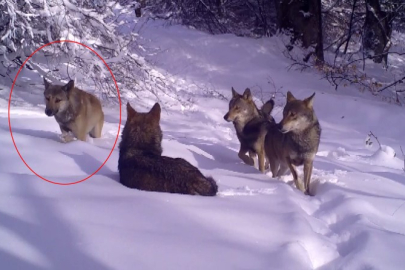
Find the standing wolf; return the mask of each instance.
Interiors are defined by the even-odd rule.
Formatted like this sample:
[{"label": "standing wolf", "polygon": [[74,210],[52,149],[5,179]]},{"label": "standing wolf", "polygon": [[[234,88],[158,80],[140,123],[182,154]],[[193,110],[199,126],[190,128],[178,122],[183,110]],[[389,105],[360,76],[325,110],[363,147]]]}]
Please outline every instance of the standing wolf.
[{"label": "standing wolf", "polygon": [[74,81],[70,80],[66,85],[53,85],[44,78],[43,77],[45,88],[44,94],[46,105],[45,112],[47,116],[54,116],[61,129],[62,135],[62,140],[65,142],[71,142],[74,138],[69,134],[70,130],[76,138],[82,141],[86,141],[87,134],[94,138],[100,138],[104,121],[104,116],[101,104],[98,98],[74,86]]},{"label": "standing wolf", "polygon": [[[287,102],[283,111],[283,118],[278,125],[272,125],[269,127],[265,141],[265,151],[270,164],[273,177],[278,177],[284,174],[289,168],[293,176],[296,187],[300,189],[306,194],[310,195],[309,186],[313,165],[313,161],[318,150],[321,134],[321,127],[313,109],[313,101],[315,93],[309,97],[303,100],[297,100],[288,90],[287,97]],[[295,167],[304,165],[304,187],[299,186],[298,177]]]},{"label": "standing wolf", "polygon": [[[259,162],[259,170],[263,173],[265,170],[265,157],[264,142],[267,131],[267,127],[270,123],[274,123],[274,119],[269,115],[274,106],[274,100],[271,99],[263,105],[262,109],[259,110],[254,102],[249,87],[244,91],[243,95],[238,94],[232,86],[232,98],[229,103],[229,111],[225,114],[224,119],[229,122],[233,122],[237,136],[240,142],[240,149],[238,155],[241,160],[246,164],[253,166],[255,161],[253,159],[257,154]],[[248,151],[249,156],[245,155]]]},{"label": "standing wolf", "polygon": [[162,137],[162,132],[160,126],[160,118],[161,110],[160,106],[157,102],[148,113],[142,113],[136,112],[127,102],[127,120],[122,133],[122,139],[119,145],[120,150],[119,155],[118,167],[120,176],[120,182],[125,186],[142,190],[208,196],[215,196],[218,189],[216,182],[210,177],[204,177],[198,169],[182,158],[173,158],[162,156],[162,149],[161,145]]}]

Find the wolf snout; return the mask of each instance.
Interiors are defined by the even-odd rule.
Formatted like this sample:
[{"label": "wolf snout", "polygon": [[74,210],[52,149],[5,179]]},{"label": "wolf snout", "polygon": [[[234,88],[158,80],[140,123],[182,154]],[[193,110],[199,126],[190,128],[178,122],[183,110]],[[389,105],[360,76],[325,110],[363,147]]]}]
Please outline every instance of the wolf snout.
[{"label": "wolf snout", "polygon": [[54,114],[52,110],[50,109],[45,109],[45,114],[48,116],[53,116]]},{"label": "wolf snout", "polygon": [[279,124],[276,124],[277,129],[282,133],[287,133],[288,131],[289,130],[285,130],[285,129],[281,123],[277,123]]},{"label": "wolf snout", "polygon": [[228,122],[230,121],[229,118],[229,113],[228,113],[224,115],[224,120]]}]

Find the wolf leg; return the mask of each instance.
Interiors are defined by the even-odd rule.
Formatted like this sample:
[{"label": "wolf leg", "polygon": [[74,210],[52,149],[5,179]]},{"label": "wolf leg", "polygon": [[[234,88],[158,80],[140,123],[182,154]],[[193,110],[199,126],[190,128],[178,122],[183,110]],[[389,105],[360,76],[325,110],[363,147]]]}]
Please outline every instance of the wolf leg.
[{"label": "wolf leg", "polygon": [[288,164],[282,161],[281,160],[280,165],[278,171],[276,175],[278,176],[276,177],[280,177],[282,176],[286,173],[289,168]]},{"label": "wolf leg", "polygon": [[101,137],[101,133],[104,121],[102,120],[100,120],[90,132],[91,133],[89,133],[92,138],[99,138]]},{"label": "wolf leg", "polygon": [[250,157],[246,155],[246,152],[250,150],[246,147],[241,145],[238,155],[239,158],[246,164],[252,166],[254,166],[254,162],[253,158]]},{"label": "wolf leg", "polygon": [[269,170],[270,169],[270,165],[269,161],[265,155],[265,162],[264,167],[265,171]]},{"label": "wolf leg", "polygon": [[78,140],[85,141],[87,140],[87,134],[85,130],[85,128],[79,126],[79,127],[72,128],[72,132]]},{"label": "wolf leg", "polygon": [[[255,164],[255,160],[257,156],[258,157],[258,155],[256,153],[256,152],[250,150],[248,152],[248,156],[253,160],[253,164],[252,166],[256,165]],[[259,163],[259,158],[258,161]]]},{"label": "wolf leg", "polygon": [[257,155],[256,154],[256,153],[250,150],[248,151],[248,155],[253,161],[253,165],[251,166],[254,166],[254,162]]},{"label": "wolf leg", "polygon": [[259,152],[258,155],[259,166],[259,170],[263,173],[265,172],[265,155],[263,147]]},{"label": "wolf leg", "polygon": [[81,133],[78,133],[76,137],[77,137],[78,140],[85,141],[86,143],[87,139],[87,136],[85,135],[88,135],[83,132],[79,132]]},{"label": "wolf leg", "polygon": [[313,162],[311,159],[310,161],[306,161],[304,164],[304,193],[307,195],[311,195],[310,192],[309,187],[312,171],[313,166]]},{"label": "wolf leg", "polygon": [[277,172],[280,164],[279,160],[278,160],[275,158],[268,158],[270,164],[270,168],[272,173],[272,177],[275,178],[277,177]]},{"label": "wolf leg", "polygon": [[298,178],[298,174],[297,173],[294,165],[292,164],[290,159],[288,157],[287,161],[288,167],[289,167],[292,174],[293,175],[294,183],[297,189],[301,190],[302,191],[303,191],[302,187],[299,184]]}]

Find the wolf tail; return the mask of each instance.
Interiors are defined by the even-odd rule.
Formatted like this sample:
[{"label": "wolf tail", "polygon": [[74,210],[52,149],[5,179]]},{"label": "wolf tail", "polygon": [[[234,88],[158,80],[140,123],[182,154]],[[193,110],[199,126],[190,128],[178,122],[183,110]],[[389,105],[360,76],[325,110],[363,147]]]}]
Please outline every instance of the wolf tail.
[{"label": "wolf tail", "polygon": [[199,179],[195,185],[194,183],[194,187],[193,187],[196,194],[203,196],[214,196],[216,195],[218,191],[218,187],[215,181],[212,177],[206,177]]}]

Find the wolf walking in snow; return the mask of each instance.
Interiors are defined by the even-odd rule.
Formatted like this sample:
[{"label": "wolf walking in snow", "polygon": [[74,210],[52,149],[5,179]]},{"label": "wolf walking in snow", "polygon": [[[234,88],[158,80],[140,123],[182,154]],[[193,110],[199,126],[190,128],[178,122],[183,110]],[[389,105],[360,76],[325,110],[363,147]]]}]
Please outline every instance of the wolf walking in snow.
[{"label": "wolf walking in snow", "polygon": [[[274,119],[270,114],[274,106],[274,100],[272,99],[266,102],[260,110],[259,110],[254,102],[249,88],[246,89],[242,95],[236,92],[232,86],[232,98],[229,103],[229,111],[225,114],[224,119],[229,122],[233,122],[240,145],[240,149],[238,155],[241,160],[246,164],[253,166],[254,164],[254,159],[257,154],[258,158],[259,168],[260,172],[265,172],[266,165],[265,158],[264,142],[267,131],[267,127],[270,123],[274,123]],[[249,155],[245,155],[248,151]]]},{"label": "wolf walking in snow", "polygon": [[118,166],[120,177],[120,182],[125,186],[142,190],[208,196],[215,196],[218,190],[217,185],[213,178],[203,176],[198,169],[182,158],[174,158],[162,156],[162,132],[160,126],[160,118],[161,110],[160,106],[157,102],[148,113],[140,113],[134,110],[128,102],[127,105],[127,119],[122,133],[122,137],[119,147],[119,157]]},{"label": "wolf walking in snow", "polygon": [[[265,139],[265,151],[270,164],[273,177],[278,177],[284,174],[289,168],[293,176],[296,187],[308,195],[310,194],[309,186],[313,165],[313,161],[318,150],[321,134],[321,127],[315,114],[313,107],[313,101],[315,93],[309,97],[303,100],[298,100],[288,90],[287,97],[287,102],[283,110],[283,118],[279,124],[270,126]],[[304,183],[303,187],[299,185],[297,172],[295,167],[304,165]]]},{"label": "wolf walking in snow", "polygon": [[[74,86],[74,81],[70,80],[66,85],[54,85],[48,82],[45,78],[43,78],[45,87],[44,94],[46,106],[45,113],[49,117],[54,116],[61,129],[62,135],[62,140],[65,142],[69,142],[76,138],[82,141],[86,141],[87,134],[94,138],[100,138],[104,121],[104,112],[103,114],[101,103],[97,97]],[[73,133],[74,137],[69,134],[69,131]]]}]

